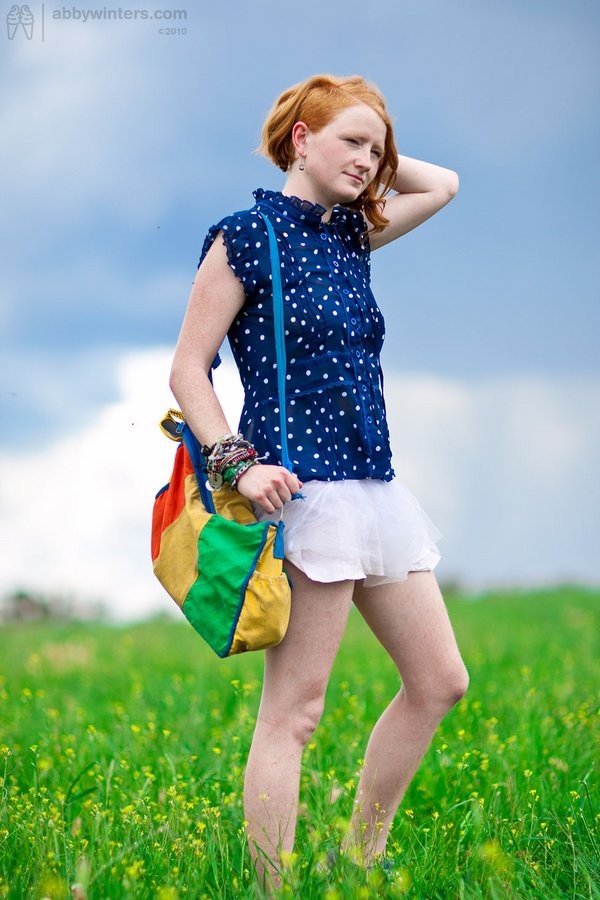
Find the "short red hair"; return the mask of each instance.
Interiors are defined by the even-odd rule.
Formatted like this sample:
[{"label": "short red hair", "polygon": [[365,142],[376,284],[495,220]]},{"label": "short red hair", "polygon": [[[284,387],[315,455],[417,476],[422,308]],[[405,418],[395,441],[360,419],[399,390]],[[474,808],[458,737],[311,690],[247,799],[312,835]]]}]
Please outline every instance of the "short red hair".
[{"label": "short red hair", "polygon": [[282,171],[287,171],[296,158],[296,153],[292,139],[292,129],[296,122],[303,120],[312,131],[317,132],[327,125],[342,109],[361,103],[368,105],[381,117],[386,129],[385,144],[377,175],[357,199],[347,205],[362,212],[375,231],[381,231],[388,221],[383,214],[385,195],[393,185],[398,162],[398,153],[395,142],[392,123],[383,97],[379,90],[360,76],[338,77],[327,74],[314,76],[284,91],[275,102],[263,125],[260,147],[258,151],[275,163]]}]

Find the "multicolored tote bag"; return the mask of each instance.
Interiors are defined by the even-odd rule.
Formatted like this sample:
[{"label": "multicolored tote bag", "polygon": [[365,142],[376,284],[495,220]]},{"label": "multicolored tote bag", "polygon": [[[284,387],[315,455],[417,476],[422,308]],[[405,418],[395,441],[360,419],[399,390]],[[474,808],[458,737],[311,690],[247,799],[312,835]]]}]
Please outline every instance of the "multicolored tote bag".
[{"label": "multicolored tote bag", "polygon": [[[250,650],[258,650],[278,644],[285,636],[291,608],[291,586],[283,567],[284,548],[283,523],[258,522],[248,500],[226,484],[212,492],[206,483],[205,462],[199,441],[177,411],[170,410],[161,423],[164,432],[181,443],[176,452],[171,480],[156,496],[153,509],[151,551],[154,573],[192,625],[221,658]],[[286,368],[279,258],[272,224],[263,216],[267,228],[271,256],[280,417],[285,424],[285,374]],[[284,440],[282,463],[291,471],[292,467]]]},{"label": "multicolored tote bag", "polygon": [[192,625],[221,658],[249,650],[259,650],[279,643],[285,634],[289,619],[291,600],[290,584],[283,570],[283,523],[257,522],[248,499],[226,485],[214,492],[209,491],[203,469],[205,464],[199,444],[187,424],[181,423],[182,442],[176,452],[171,481],[155,498],[152,522],[152,559],[155,574]]}]

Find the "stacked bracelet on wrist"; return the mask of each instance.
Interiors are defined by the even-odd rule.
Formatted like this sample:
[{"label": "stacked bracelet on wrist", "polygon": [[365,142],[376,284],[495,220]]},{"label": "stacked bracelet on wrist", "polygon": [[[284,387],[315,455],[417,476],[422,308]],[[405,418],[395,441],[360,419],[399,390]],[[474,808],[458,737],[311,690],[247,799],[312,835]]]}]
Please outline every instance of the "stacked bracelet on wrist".
[{"label": "stacked bracelet on wrist", "polygon": [[241,434],[234,435],[227,434],[222,436],[211,446],[203,446],[202,451],[206,461],[206,470],[210,487],[214,490],[219,489],[225,483],[236,489],[240,477],[250,467],[258,463],[257,452],[251,443],[245,440]]}]

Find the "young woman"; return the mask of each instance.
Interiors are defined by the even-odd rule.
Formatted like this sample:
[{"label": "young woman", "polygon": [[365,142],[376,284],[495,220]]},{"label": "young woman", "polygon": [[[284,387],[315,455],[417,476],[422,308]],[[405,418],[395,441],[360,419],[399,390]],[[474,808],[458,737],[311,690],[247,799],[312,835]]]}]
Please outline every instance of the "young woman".
[{"label": "young woman", "polygon": [[[434,541],[440,536],[413,496],[393,475],[379,359],[385,326],[369,285],[369,253],[410,231],[440,210],[458,191],[458,175],[445,168],[398,155],[389,116],[380,92],[361,78],[320,75],[290,88],[279,97],[264,124],[261,151],[287,174],[281,192],[256,190],[254,207],[224,218],[208,232],[173,362],[171,388],[197,439],[212,448],[212,462],[253,504],[259,517],[285,517],[286,568],[293,585],[290,626],[282,643],[266,651],[263,692],[245,777],[245,806],[251,850],[262,882],[277,887],[280,852],[293,849],[302,753],[321,716],[328,679],[353,602],[396,665],[403,685],[375,726],[367,746],[351,824],[341,850],[366,867],[381,859],[394,815],[441,718],[465,694],[467,676],[433,571],[439,557]],[[288,445],[294,473],[282,467],[267,236],[259,210],[271,218],[280,252],[286,328]],[[206,373],[227,334],[246,391],[239,436],[233,435]],[[304,499],[291,499],[300,490]]]}]

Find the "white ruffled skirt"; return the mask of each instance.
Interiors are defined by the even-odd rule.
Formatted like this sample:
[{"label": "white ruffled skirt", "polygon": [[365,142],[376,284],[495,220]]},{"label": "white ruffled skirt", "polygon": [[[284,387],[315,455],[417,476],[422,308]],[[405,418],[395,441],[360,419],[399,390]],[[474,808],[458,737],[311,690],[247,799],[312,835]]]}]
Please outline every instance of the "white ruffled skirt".
[{"label": "white ruffled skirt", "polygon": [[[442,536],[410,491],[396,479],[389,482],[368,479],[325,482],[313,480],[303,483],[302,492],[305,499],[296,499],[286,504],[283,511],[285,548],[285,557],[315,582],[331,582],[349,579],[363,580],[366,587],[392,581],[404,581],[410,571],[430,571],[439,563],[440,555],[436,543]],[[255,509],[259,520],[279,521],[280,513],[270,515]]]}]

